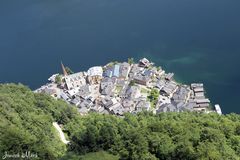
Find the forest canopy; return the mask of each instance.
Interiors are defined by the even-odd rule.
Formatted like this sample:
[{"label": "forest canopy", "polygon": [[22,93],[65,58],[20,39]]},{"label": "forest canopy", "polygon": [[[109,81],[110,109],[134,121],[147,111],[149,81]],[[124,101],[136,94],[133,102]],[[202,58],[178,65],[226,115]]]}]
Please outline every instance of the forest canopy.
[{"label": "forest canopy", "polygon": [[33,93],[30,89],[20,84],[19,85],[11,84],[1,84],[0,87],[0,154],[1,158],[6,153],[11,154],[24,153],[28,151],[32,153],[37,154],[39,159],[54,159],[63,156],[66,150],[66,146],[61,142],[56,131],[52,126],[52,122],[56,121],[59,123],[63,124],[69,121],[76,111],[66,103],[62,101],[57,101],[47,95]]},{"label": "forest canopy", "polygon": [[[162,160],[173,159],[188,159],[192,160],[201,159],[210,159],[214,160],[223,159],[239,159],[240,155],[240,116],[237,114],[219,115],[213,113],[209,114],[190,112],[185,112],[177,113],[175,112],[163,113],[155,115],[147,112],[143,112],[136,115],[126,114],[122,117],[118,117],[113,115],[103,115],[95,113],[91,113],[85,116],[80,116],[77,111],[76,107],[70,105],[60,100],[55,100],[51,97],[47,95],[34,93],[28,88],[20,84],[0,84],[0,151],[1,157],[5,152],[12,153],[30,151],[37,154],[39,159],[58,159],[62,157],[62,159],[82,159],[82,156],[76,156],[92,152],[102,152],[103,150],[122,159],[145,160],[164,159]],[[70,144],[67,146],[62,143],[52,125],[54,121],[63,125],[64,132],[69,138]]]}]

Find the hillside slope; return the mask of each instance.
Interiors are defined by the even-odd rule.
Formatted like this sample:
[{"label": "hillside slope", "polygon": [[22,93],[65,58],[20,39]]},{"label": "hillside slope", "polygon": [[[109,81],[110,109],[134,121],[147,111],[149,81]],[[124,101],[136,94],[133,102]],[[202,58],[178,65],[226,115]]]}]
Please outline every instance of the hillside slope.
[{"label": "hillside slope", "polygon": [[64,102],[60,101],[56,101],[49,96],[40,94],[35,94],[28,88],[22,85],[9,84],[7,85],[0,85],[0,150],[1,158],[6,152],[9,154],[24,154],[29,151],[34,154],[37,154],[39,159],[55,159],[62,156],[66,150],[66,146],[61,142],[59,137],[56,133],[55,129],[52,124],[52,122],[56,121],[63,124],[67,122],[74,111]]},{"label": "hillside slope", "polygon": [[[22,85],[8,84],[0,84],[0,150],[1,158],[7,152],[9,154],[24,153],[27,151],[38,154],[38,159],[58,159],[62,157],[70,157],[69,154],[74,153],[73,159],[82,159],[84,154],[92,152],[106,151],[123,159],[131,159],[135,160],[148,159],[190,159],[194,160],[199,159],[232,159],[238,160],[240,156],[240,115],[234,114],[225,115],[209,114],[201,114],[192,112],[172,113],[162,113],[158,115],[154,115],[150,113],[144,112],[137,115],[126,114],[124,118],[120,118],[113,115],[103,115],[92,113],[86,116],[80,116],[75,107],[69,105],[62,101],[56,100],[46,95],[33,93],[30,89]],[[64,145],[54,130],[51,122],[56,122],[64,125],[63,130],[70,140],[70,145]],[[93,154],[88,157],[93,157],[100,154]]]}]

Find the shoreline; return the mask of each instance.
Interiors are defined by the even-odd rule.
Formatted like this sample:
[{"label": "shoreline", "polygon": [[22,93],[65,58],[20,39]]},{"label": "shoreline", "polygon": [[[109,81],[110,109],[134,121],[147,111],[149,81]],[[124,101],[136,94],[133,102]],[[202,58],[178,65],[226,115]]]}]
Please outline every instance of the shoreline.
[{"label": "shoreline", "polygon": [[174,73],[165,73],[161,66],[157,66],[152,62],[145,58],[140,59],[139,62],[134,62],[134,58],[129,58],[127,62],[110,62],[103,66],[96,66],[89,68],[87,72],[83,71],[69,74],[70,70],[61,63],[61,67],[63,71],[63,74],[54,74],[48,79],[49,83],[34,91],[37,92],[49,94],[55,98],[63,99],[65,101],[78,107],[79,113],[86,114],[89,112],[98,112],[104,114],[113,114],[121,116],[126,112],[135,113],[145,110],[150,111],[154,113],[167,112],[171,111],[176,112],[188,111],[207,112],[213,112],[213,110],[208,108],[212,106],[209,99],[205,97],[205,91],[203,83],[191,83],[190,85],[186,85],[182,82],[180,82],[174,78]]}]

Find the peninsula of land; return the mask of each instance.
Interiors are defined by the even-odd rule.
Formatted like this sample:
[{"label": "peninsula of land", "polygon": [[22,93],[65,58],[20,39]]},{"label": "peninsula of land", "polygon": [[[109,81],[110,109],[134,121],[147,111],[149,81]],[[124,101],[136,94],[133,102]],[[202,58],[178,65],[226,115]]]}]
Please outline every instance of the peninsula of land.
[{"label": "peninsula of land", "polygon": [[209,99],[205,95],[204,87],[202,83],[193,83],[189,85],[181,84],[174,80],[174,73],[167,73],[160,67],[155,66],[154,63],[145,58],[136,63],[131,57],[127,62],[119,63],[121,62],[111,62],[103,66],[96,66],[89,68],[87,72],[84,71],[76,73],[69,72],[69,70],[61,63],[63,72],[62,74],[55,74],[50,77],[48,83],[34,91],[40,93],[46,93],[57,99],[62,99],[68,103],[76,106],[80,114],[86,114],[90,112],[96,112],[104,114],[112,114],[120,116],[127,112],[135,114],[142,111],[149,111],[154,113],[165,112],[172,112],[193,111],[210,113],[208,112],[216,112],[221,115],[221,109],[219,105],[212,106]]}]

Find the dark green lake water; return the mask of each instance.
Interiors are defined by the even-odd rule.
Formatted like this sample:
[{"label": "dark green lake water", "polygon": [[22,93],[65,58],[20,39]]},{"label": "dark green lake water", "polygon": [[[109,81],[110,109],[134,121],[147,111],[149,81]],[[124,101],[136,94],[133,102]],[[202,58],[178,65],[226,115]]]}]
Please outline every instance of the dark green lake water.
[{"label": "dark green lake water", "polygon": [[224,113],[235,112],[240,114],[240,107],[239,103],[240,93],[240,12],[240,0],[138,0],[0,0],[0,82],[20,82],[34,89],[45,83],[48,77],[52,74],[60,71],[60,60],[75,71],[85,70],[94,65],[102,65],[112,60],[123,61],[129,57],[133,57],[137,59],[144,56],[154,61],[157,65],[161,65],[164,69],[175,73],[178,80],[188,84],[191,82],[204,82],[208,95],[213,103],[219,103]]}]

